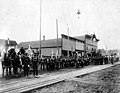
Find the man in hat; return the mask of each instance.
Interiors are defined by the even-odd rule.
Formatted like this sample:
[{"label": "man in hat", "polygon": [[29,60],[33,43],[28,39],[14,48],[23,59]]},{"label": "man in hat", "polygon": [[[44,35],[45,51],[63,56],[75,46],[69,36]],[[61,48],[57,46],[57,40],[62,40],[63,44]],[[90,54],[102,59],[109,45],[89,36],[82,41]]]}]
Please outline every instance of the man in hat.
[{"label": "man in hat", "polygon": [[21,54],[25,54],[25,51],[23,47],[21,47],[20,52]]},{"label": "man in hat", "polygon": [[27,53],[21,57],[23,67],[24,71],[24,76],[28,76],[29,72],[30,60],[28,56],[27,57]]},{"label": "man in hat", "polygon": [[35,77],[38,76],[38,53],[35,52],[32,58],[33,71],[33,74]]}]

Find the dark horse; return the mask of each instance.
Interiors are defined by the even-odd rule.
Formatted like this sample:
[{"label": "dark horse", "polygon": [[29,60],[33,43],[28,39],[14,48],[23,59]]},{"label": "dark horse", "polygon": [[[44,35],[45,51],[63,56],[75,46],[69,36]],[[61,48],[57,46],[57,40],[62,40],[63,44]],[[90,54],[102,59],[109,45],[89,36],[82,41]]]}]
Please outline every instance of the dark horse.
[{"label": "dark horse", "polygon": [[18,75],[18,69],[20,64],[20,60],[18,55],[16,54],[15,49],[10,49],[8,53],[9,58],[10,58],[13,69],[13,71],[14,75]]}]

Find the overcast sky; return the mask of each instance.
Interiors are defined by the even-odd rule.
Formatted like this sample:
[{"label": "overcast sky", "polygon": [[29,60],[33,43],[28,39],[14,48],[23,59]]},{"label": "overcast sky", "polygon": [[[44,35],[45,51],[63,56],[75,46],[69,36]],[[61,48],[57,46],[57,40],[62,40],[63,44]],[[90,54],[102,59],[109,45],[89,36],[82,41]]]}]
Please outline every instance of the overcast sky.
[{"label": "overcast sky", "polygon": [[[58,24],[59,36],[60,38],[60,34],[66,34],[67,36],[67,29],[69,26],[69,35],[72,36],[78,36],[86,34],[91,34],[95,33],[97,37],[100,41],[98,47],[106,49],[106,45],[108,49],[120,49],[119,37],[120,33],[120,0],[42,0],[42,31],[41,29],[42,37],[41,36],[42,40],[44,34],[46,39],[56,38],[56,19],[58,19]],[[40,0],[0,0],[0,38],[5,39],[9,38],[12,40],[16,40],[19,44],[19,42],[30,41],[39,40],[40,22]],[[78,9],[79,9],[81,13],[79,16],[80,17],[79,19],[77,14],[76,14]]]}]

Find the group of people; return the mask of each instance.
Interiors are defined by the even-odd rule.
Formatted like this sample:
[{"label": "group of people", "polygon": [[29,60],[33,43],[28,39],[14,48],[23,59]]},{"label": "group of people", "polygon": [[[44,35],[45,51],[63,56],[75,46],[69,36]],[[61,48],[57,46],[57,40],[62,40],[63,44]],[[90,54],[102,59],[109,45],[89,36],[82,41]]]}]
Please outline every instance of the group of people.
[{"label": "group of people", "polygon": [[2,71],[3,69],[2,73],[3,71],[2,75],[5,76],[4,72],[5,74],[6,72],[6,76],[11,75],[12,75],[12,73],[16,76],[17,76],[23,72],[24,72],[24,76],[28,76],[30,71],[30,66],[32,66],[33,70],[33,75],[36,76],[38,75],[38,53],[34,53],[32,57],[30,58],[26,52],[23,48],[23,46],[17,54],[15,51],[15,49],[11,49],[7,52],[9,53],[4,53],[4,57],[2,61]]},{"label": "group of people", "polygon": [[[31,67],[32,68],[33,76],[37,77],[38,75],[38,65],[40,68],[39,70],[44,71],[42,70],[52,71],[56,69],[59,70],[57,69],[72,67],[77,67],[75,68],[83,67],[89,65],[99,65],[108,64],[109,62],[109,61],[108,57],[99,56],[85,57],[73,57],[65,58],[67,57],[55,58],[39,58],[39,53],[37,52],[33,52],[33,53],[32,57],[29,57],[29,55],[23,48],[23,46],[17,54],[15,51],[15,49],[11,49],[7,52],[9,53],[4,53],[4,58],[2,62],[3,74],[4,77],[4,73],[5,71],[7,76],[12,74],[12,71],[14,75],[17,76],[20,74],[18,73],[24,72],[24,76],[28,76],[30,71],[31,71]],[[113,59],[111,59],[111,63],[113,64]],[[6,72],[5,70],[6,68]]]}]

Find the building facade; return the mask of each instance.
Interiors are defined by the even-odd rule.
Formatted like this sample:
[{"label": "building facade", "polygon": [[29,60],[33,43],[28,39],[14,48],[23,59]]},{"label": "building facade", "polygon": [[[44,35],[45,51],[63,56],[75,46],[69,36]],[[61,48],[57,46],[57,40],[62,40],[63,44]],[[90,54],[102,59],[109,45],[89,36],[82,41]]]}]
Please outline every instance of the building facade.
[{"label": "building facade", "polygon": [[[61,33],[61,38],[56,39],[52,39],[46,40],[45,39],[41,41],[41,55],[44,56],[50,56],[52,55],[57,56],[55,55],[62,56],[72,56],[77,53],[78,54],[81,56],[85,55],[86,53],[97,49],[97,44],[99,40],[95,37],[97,36],[87,35],[83,36],[85,37],[81,36],[73,37],[62,34]],[[39,52],[40,42],[38,41],[31,41],[29,42],[23,42],[19,43],[18,47],[20,48],[22,47],[26,49],[29,47],[29,44],[33,50],[38,50]]]},{"label": "building facade", "polygon": [[98,47],[98,43],[99,39],[97,39],[95,34],[92,34],[90,35],[87,34],[83,36],[77,36],[76,38],[84,41],[85,42],[84,45],[84,55],[88,55],[87,54],[92,52],[97,51]]},{"label": "building facade", "polygon": [[72,37],[69,36],[69,38],[67,35],[63,35],[62,33],[61,37],[62,35],[62,55],[65,56],[73,56],[76,52],[82,55],[84,52],[84,43],[86,43],[82,40]]}]

